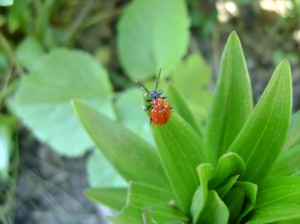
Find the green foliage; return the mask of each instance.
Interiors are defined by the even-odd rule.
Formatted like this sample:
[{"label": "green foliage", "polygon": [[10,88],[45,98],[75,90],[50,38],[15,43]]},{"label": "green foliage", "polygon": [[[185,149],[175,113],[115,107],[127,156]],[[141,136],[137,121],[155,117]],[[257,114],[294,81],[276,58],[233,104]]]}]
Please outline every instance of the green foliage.
[{"label": "green foliage", "polygon": [[35,134],[41,140],[47,142],[56,150],[64,155],[71,156],[78,156],[83,154],[87,149],[93,145],[91,140],[82,128],[72,110],[71,99],[80,99],[111,117],[114,117],[114,112],[112,107],[111,94],[112,88],[107,76],[106,72],[89,54],[79,51],[72,51],[64,49],[57,49],[41,57],[35,62],[33,67],[29,71],[29,75],[24,77],[17,91],[15,98],[12,103],[13,108],[17,114],[23,121]]},{"label": "green foliage", "polygon": [[[152,123],[151,127],[157,150],[127,129],[83,103],[75,100],[73,105],[77,115],[85,128],[101,151],[121,175],[130,183],[125,205],[123,190],[120,202],[113,195],[115,188],[101,188],[88,190],[87,196],[120,211],[119,216],[109,219],[114,223],[191,223],[195,224],[206,223],[267,223],[276,222],[287,223],[299,220],[300,196],[299,160],[300,156],[298,125],[299,115],[295,114],[292,118],[292,124],[290,128],[292,97],[291,73],[289,63],[284,59],[277,67],[258,103],[253,108],[251,87],[243,53],[237,34],[233,32],[230,36],[224,50],[216,89],[211,109],[207,119],[205,134],[200,133],[202,126],[194,116],[189,103],[184,101],[178,86],[171,84],[168,89],[170,100],[175,106],[170,118],[166,124],[157,126]],[[112,197],[112,204],[108,203],[106,192]]]},{"label": "green foliage", "polygon": [[[188,27],[189,29],[189,24],[186,7],[184,0],[168,0],[164,1],[154,0],[151,1],[138,0],[132,1],[125,11],[118,25],[118,47],[121,64],[129,76],[133,79],[145,79],[157,73],[158,69],[162,67],[167,75],[172,69],[173,70],[185,52],[187,47],[189,36]],[[139,62],[137,64],[137,57]]]},{"label": "green foliage", "polygon": [[0,0],[0,6],[9,6],[13,5],[14,0]]},{"label": "green foliage", "polygon": [[[199,125],[203,123],[207,115],[207,110],[211,100],[211,95],[208,89],[209,84],[210,86],[211,80],[212,72],[210,67],[205,61],[199,52],[188,55],[183,61],[182,61],[177,65],[175,69],[171,74],[171,79],[178,91],[178,93],[169,93],[168,88],[166,91],[170,97],[170,101],[173,105],[173,98],[178,95],[183,95],[186,106],[178,105],[181,107],[173,107],[186,119],[193,119],[189,114],[189,118],[185,117],[184,113],[189,113],[186,107],[190,108],[192,113],[196,119],[197,122],[196,129],[198,129]],[[191,120],[186,120],[193,126],[195,126],[194,122]],[[199,75],[199,71],[201,71],[201,75]],[[183,114],[182,112],[178,110],[182,110]],[[172,90],[174,91],[174,87]]]},{"label": "green foliage", "polygon": [[228,150],[228,148],[236,137],[240,131],[252,110],[252,93],[247,69],[240,42],[235,32],[233,32],[229,38],[223,53],[220,68],[219,77],[212,104],[207,122],[206,141],[206,146],[211,158],[217,159],[221,155]]},{"label": "green foliage", "polygon": [[[127,186],[128,185],[109,162],[102,155],[99,150],[92,152],[92,154],[89,158],[87,164],[87,169],[88,179],[91,186],[92,187],[112,187],[116,186],[117,187]],[[99,173],[101,173],[101,178],[99,178]]]}]

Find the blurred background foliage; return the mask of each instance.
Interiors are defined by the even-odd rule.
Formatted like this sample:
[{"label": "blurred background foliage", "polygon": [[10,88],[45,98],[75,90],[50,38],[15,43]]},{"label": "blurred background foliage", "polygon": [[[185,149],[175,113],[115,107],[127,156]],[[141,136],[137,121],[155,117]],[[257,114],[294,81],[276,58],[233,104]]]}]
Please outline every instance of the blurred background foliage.
[{"label": "blurred background foliage", "polygon": [[[160,88],[164,89],[172,104],[172,95],[179,94],[186,102],[198,122],[202,122],[206,116],[215,82],[222,50],[229,33],[234,29],[238,34],[243,46],[256,101],[259,97],[271,75],[274,68],[283,58],[287,58],[292,65],[294,90],[294,109],[300,109],[300,0],[238,0],[234,1],[192,0],[183,1],[186,7],[165,1],[154,6],[147,11],[147,1],[107,0],[67,0],[63,1],[45,0],[15,0],[13,6],[0,8],[0,79],[1,83],[0,104],[0,223],[104,223],[102,216],[104,208],[100,208],[88,201],[82,194],[82,190],[88,186],[124,185],[125,183],[106,162],[100,153],[93,151],[91,142],[77,123],[69,104],[70,99],[76,97],[87,102],[109,116],[115,119],[153,144],[148,118],[141,108],[142,96],[134,81],[138,80],[148,87],[153,87],[159,66],[163,66]],[[144,60],[143,54],[161,52],[158,62]],[[174,109],[180,113],[185,113],[179,105],[173,105]],[[157,30],[155,34],[151,33],[151,26],[156,26]],[[152,41],[156,44],[154,49],[147,43]],[[139,18],[145,19],[149,23],[140,23]]]}]

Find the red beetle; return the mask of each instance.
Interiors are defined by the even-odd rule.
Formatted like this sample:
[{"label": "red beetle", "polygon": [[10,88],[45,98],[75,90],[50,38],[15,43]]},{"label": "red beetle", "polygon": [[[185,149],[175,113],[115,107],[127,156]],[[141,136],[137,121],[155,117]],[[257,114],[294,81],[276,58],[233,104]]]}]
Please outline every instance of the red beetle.
[{"label": "red beetle", "polygon": [[[149,90],[141,84],[142,83],[137,82],[140,86],[142,91],[144,94],[144,101],[147,102],[151,102],[151,104],[145,107],[144,106],[144,111],[146,111],[152,108],[150,114],[150,125],[152,122],[156,125],[163,125],[167,123],[170,117],[171,111],[172,108],[167,100],[164,100],[168,97],[166,96],[161,96],[163,92],[162,90],[157,90],[161,72],[160,68],[158,78],[156,84],[155,90]],[[150,96],[150,99],[146,99],[145,95],[147,91]]]}]

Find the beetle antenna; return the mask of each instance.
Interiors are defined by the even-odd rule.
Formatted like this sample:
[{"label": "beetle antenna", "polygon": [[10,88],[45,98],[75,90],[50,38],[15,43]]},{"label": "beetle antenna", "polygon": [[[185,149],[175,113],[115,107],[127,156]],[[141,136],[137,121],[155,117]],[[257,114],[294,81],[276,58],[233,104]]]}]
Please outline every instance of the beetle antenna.
[{"label": "beetle antenna", "polygon": [[160,67],[159,72],[156,84],[155,91],[157,91],[157,88],[159,83],[162,67],[161,69]]},{"label": "beetle antenna", "polygon": [[142,84],[138,81],[135,82],[140,86],[140,87],[144,89],[150,94],[150,91]]}]

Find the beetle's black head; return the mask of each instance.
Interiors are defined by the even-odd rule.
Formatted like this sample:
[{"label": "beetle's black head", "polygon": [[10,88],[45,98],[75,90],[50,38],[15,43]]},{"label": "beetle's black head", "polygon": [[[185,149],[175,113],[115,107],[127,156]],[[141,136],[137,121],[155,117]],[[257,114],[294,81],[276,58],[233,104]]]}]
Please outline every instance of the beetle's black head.
[{"label": "beetle's black head", "polygon": [[160,97],[163,92],[162,90],[156,90],[158,91],[154,90],[151,90],[150,93],[150,97],[152,101],[155,100]]}]

